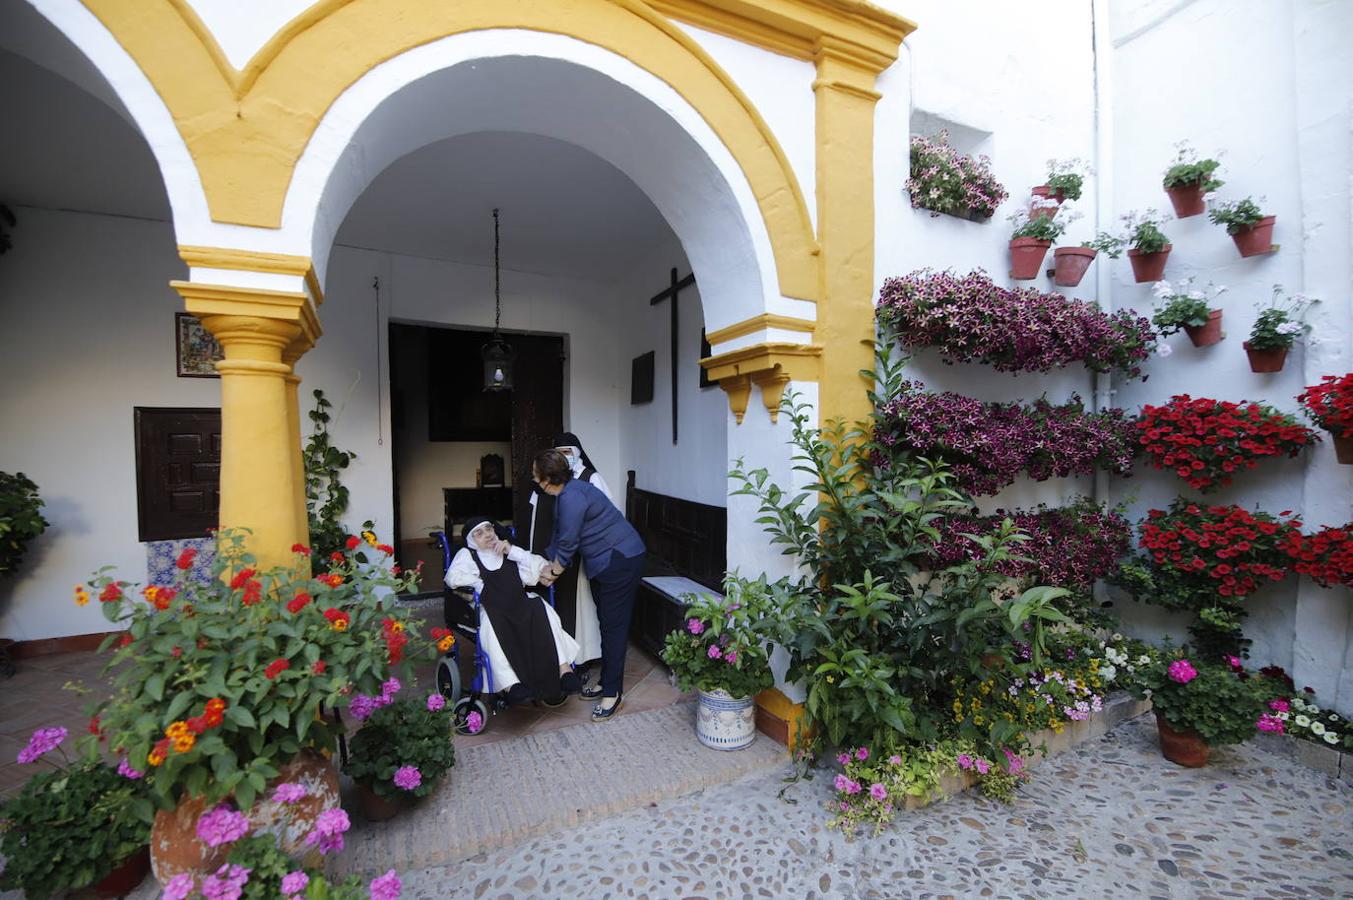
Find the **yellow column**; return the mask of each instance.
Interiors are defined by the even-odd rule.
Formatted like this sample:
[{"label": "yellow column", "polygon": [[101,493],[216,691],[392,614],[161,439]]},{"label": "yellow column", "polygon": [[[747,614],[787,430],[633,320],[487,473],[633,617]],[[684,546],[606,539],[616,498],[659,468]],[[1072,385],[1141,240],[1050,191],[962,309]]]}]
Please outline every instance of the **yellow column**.
[{"label": "yellow column", "polygon": [[282,360],[292,371],[285,376],[288,423],[288,434],[291,444],[289,453],[292,463],[293,477],[297,486],[294,502],[295,532],[299,535],[298,542],[309,545],[308,518],[306,505],[304,465],[302,451],[301,417],[299,398],[299,386],[302,380],[294,371],[295,364],[309,347],[305,342],[291,344],[283,354]]},{"label": "yellow column", "polygon": [[892,61],[863,47],[824,36],[817,41],[815,56],[817,77],[814,83],[816,118],[816,192],[822,280],[821,300],[818,305],[815,340],[823,347],[819,409],[822,422],[838,416],[852,423],[868,416],[867,383],[858,372],[873,368],[874,195],[873,190],[874,113],[879,94],[874,89],[875,76]]}]

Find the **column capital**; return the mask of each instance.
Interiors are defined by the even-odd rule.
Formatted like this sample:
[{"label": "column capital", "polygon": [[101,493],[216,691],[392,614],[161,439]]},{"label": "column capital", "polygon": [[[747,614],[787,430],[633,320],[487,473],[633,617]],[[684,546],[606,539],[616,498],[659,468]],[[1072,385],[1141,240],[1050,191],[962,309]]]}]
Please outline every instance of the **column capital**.
[{"label": "column capital", "polygon": [[[313,346],[322,333],[315,307],[308,294],[304,292],[201,283],[175,280],[169,283],[184,298],[186,310],[202,319],[218,317],[268,322],[294,326],[294,331],[283,329],[277,333],[286,335],[283,348],[296,340],[303,348],[297,357]],[[265,330],[262,325],[257,325],[257,330]]]}]

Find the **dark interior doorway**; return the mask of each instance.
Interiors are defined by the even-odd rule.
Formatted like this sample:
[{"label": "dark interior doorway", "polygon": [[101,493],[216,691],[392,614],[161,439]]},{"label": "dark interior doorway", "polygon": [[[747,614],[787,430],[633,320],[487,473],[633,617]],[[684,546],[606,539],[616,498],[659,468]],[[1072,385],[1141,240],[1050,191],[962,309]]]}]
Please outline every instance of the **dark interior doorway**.
[{"label": "dark interior doorway", "polygon": [[[526,523],[529,513],[531,458],[563,430],[564,336],[503,332],[516,353],[513,391],[500,393],[484,392],[480,349],[488,337],[488,332],[393,322],[389,324],[392,476],[394,495],[394,533],[398,564],[410,568],[424,562],[420,594],[440,594],[443,571],[442,553],[429,533],[441,530],[453,535],[462,519],[471,514],[490,515],[512,523]],[[501,463],[503,478],[495,472]]]}]

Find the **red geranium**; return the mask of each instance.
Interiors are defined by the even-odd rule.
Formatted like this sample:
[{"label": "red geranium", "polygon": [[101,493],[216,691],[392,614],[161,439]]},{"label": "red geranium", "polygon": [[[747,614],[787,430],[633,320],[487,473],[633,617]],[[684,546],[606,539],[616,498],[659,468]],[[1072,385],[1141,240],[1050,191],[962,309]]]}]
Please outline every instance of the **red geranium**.
[{"label": "red geranium", "polygon": [[1291,416],[1259,403],[1236,403],[1205,398],[1194,399],[1187,395],[1176,395],[1164,406],[1145,405],[1137,422],[1141,450],[1151,457],[1155,468],[1172,470],[1192,487],[1205,493],[1232,483],[1234,472],[1256,467],[1261,458],[1283,456],[1295,457],[1303,448],[1319,441],[1318,435]]},{"label": "red geranium", "polygon": [[181,570],[187,570],[192,567],[197,553],[197,549],[189,546],[182,551],[176,561],[176,566]]},{"label": "red geranium", "polygon": [[274,679],[282,672],[290,668],[290,661],[284,658],[278,658],[271,663],[265,668],[264,673],[265,677],[270,680]]},{"label": "red geranium", "polygon": [[347,549],[350,550],[356,549],[362,542],[361,538],[357,536],[349,536],[345,543]]},{"label": "red geranium", "polygon": [[249,580],[243,584],[244,591],[241,602],[245,606],[253,606],[261,601],[261,583],[256,580]]},{"label": "red geranium", "polygon": [[311,602],[312,598],[310,594],[305,592],[298,592],[292,600],[287,603],[286,607],[288,611],[294,614],[298,612]]},{"label": "red geranium", "polygon": [[246,568],[239,571],[232,579],[229,586],[233,590],[240,590],[254,575],[256,571],[252,568]]},{"label": "red geranium", "polygon": [[1337,528],[1327,527],[1313,534],[1305,535],[1295,532],[1285,536],[1280,547],[1293,561],[1293,568],[1298,572],[1309,576],[1323,587],[1333,587],[1341,584],[1353,588],[1353,523]]},{"label": "red geranium", "polygon": [[308,556],[311,552],[309,547],[299,543],[292,544],[291,551],[295,553]]},{"label": "red geranium", "polygon": [[1315,422],[1338,437],[1353,437],[1353,372],[1340,376],[1327,375],[1323,377],[1320,384],[1308,387],[1297,398]]},{"label": "red geranium", "polygon": [[1267,513],[1253,513],[1238,506],[1200,506],[1178,498],[1168,511],[1152,510],[1140,526],[1140,545],[1150,553],[1155,563],[1164,570],[1212,585],[1220,596],[1242,598],[1257,591],[1263,579],[1282,580],[1288,573],[1288,561],[1279,544],[1300,530],[1301,522],[1296,519],[1281,520]]}]

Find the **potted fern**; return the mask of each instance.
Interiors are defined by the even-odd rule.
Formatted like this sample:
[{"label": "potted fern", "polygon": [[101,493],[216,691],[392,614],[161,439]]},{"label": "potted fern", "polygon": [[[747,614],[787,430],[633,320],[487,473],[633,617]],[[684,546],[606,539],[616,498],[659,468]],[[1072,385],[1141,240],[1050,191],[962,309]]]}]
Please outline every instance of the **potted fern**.
[{"label": "potted fern", "polygon": [[1200,159],[1196,151],[1186,142],[1181,142],[1177,147],[1177,157],[1163,176],[1163,186],[1170,198],[1176,217],[1180,219],[1197,215],[1205,212],[1205,195],[1213,192],[1224,183],[1214,176],[1221,165],[1216,159]]},{"label": "potted fern", "polygon": [[1277,216],[1266,216],[1259,205],[1247,197],[1239,201],[1221,204],[1209,213],[1210,220],[1215,224],[1224,225],[1243,258],[1266,254],[1274,250],[1272,238]]}]

